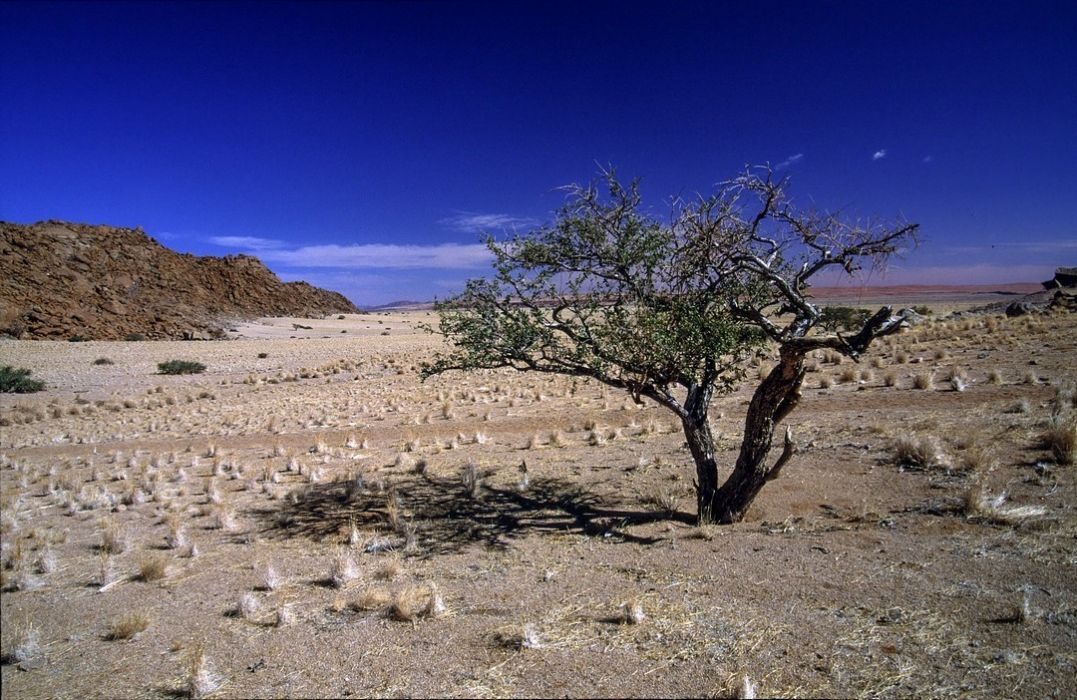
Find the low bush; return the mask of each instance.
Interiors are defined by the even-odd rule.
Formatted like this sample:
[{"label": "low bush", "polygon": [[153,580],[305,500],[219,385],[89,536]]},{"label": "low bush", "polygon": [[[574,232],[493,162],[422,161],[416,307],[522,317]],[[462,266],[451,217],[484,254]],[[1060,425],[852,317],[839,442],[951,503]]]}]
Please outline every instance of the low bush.
[{"label": "low bush", "polygon": [[175,375],[203,373],[207,367],[203,364],[198,362],[181,360],[170,360],[158,364],[158,370],[160,374]]},{"label": "low bush", "polygon": [[133,342],[136,341],[141,341],[145,340],[144,334],[139,333],[132,333],[125,336],[124,340]]},{"label": "low bush", "polygon": [[850,331],[859,330],[872,313],[866,309],[838,306],[823,307],[818,323],[822,329],[832,332],[843,330]]},{"label": "low bush", "polygon": [[42,391],[45,387],[44,381],[29,378],[33,371],[28,369],[9,366],[1,366],[0,371],[0,393],[31,393]]},{"label": "low bush", "polygon": [[91,339],[85,336],[76,334],[69,337],[67,342],[87,342]]},{"label": "low bush", "polygon": [[114,363],[112,360],[106,357],[102,357],[94,360],[92,364],[95,365],[113,365]]}]

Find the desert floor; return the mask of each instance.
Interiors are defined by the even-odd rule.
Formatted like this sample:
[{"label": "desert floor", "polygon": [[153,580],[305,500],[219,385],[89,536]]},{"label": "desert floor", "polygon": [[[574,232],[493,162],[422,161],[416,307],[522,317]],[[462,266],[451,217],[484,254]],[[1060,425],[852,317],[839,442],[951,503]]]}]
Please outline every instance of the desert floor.
[{"label": "desert floor", "polygon": [[[0,396],[0,477],[2,484],[4,697],[17,698],[220,696],[730,696],[750,677],[760,695],[890,697],[1074,697],[1077,693],[1077,470],[1042,447],[1043,433],[1073,425],[1077,319],[1073,316],[980,317],[928,323],[878,343],[858,365],[821,356],[812,364],[800,408],[788,419],[801,451],[759,498],[745,523],[701,528],[691,523],[693,470],[672,414],[591,382],[499,372],[444,375],[420,384],[417,367],[440,343],[417,327],[437,317],[421,311],[314,319],[270,319],[233,327],[238,340],[215,342],[0,342],[0,363],[29,368],[50,387],[44,393]],[[741,390],[716,400],[713,415],[727,465],[732,463],[754,376]],[[205,363],[203,375],[162,376],[156,364],[174,358]]]}]

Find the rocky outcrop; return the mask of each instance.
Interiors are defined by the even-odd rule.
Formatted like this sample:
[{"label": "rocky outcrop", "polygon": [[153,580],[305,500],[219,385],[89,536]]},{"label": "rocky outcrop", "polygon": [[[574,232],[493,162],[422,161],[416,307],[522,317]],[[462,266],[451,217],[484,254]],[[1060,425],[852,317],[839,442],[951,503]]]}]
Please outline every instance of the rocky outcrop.
[{"label": "rocky outcrop", "polygon": [[221,336],[229,320],[269,316],[299,316],[318,317],[333,313],[355,313],[359,310],[341,294],[320,289],[303,282],[284,283],[253,256],[200,257],[171,251],[138,229],[47,221],[29,225],[0,222],[0,332],[14,337],[40,339],[69,339],[77,335],[89,339],[121,339],[137,335],[150,339],[208,338]]},{"label": "rocky outcrop", "polygon": [[1052,290],[1063,288],[1077,288],[1077,267],[1058,267],[1053,278],[1042,283],[1045,289]]}]

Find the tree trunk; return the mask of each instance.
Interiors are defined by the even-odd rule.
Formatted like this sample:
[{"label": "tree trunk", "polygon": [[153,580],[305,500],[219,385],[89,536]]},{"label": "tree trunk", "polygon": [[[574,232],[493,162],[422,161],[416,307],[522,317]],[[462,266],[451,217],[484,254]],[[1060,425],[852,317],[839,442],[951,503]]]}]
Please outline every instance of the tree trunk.
[{"label": "tree trunk", "polygon": [[700,420],[693,416],[683,418],[682,423],[688,446],[696,465],[697,481],[697,510],[698,518],[701,523],[714,521],[712,503],[719,486],[718,473],[713,436],[706,415]]},{"label": "tree trunk", "polygon": [[704,491],[700,490],[700,509],[709,511],[714,521],[722,523],[735,523],[743,519],[755,497],[771,475],[772,468],[767,467],[766,460],[772,444],[776,425],[790,413],[799,401],[801,386],[805,371],[803,365],[804,352],[798,348],[783,347],[780,362],[758,386],[748,408],[740,452],[733,470],[726,482],[711,493],[708,502],[704,504]]},{"label": "tree trunk", "polygon": [[712,508],[713,498],[719,487],[718,472],[713,434],[710,428],[708,415],[710,399],[713,389],[710,385],[693,387],[689,391],[685,404],[685,412],[682,418],[682,425],[688,446],[696,466],[697,515],[700,522],[710,522],[714,520]]}]

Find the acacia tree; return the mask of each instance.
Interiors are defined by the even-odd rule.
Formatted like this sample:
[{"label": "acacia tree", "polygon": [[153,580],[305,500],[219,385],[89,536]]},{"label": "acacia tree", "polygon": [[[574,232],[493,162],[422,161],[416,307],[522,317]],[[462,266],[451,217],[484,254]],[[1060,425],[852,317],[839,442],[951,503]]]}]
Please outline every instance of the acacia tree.
[{"label": "acacia tree", "polygon": [[[638,403],[646,396],[678,416],[696,467],[697,510],[700,522],[732,523],[741,520],[764,484],[775,478],[797,449],[789,429],[779,458],[767,466],[776,426],[799,404],[807,353],[826,347],[856,360],[876,338],[892,333],[905,324],[905,313],[884,307],[861,323],[857,333],[826,335],[812,333],[823,314],[807,292],[810,279],[832,267],[851,275],[865,264],[878,265],[905,245],[915,242],[917,224],[850,223],[833,214],[796,208],[787,194],[787,183],[766,167],[752,169],[720,186],[714,195],[673,203],[671,219],[662,222],[643,212],[637,182],[622,186],[612,172],[603,173],[606,195],[595,185],[571,186],[568,199],[553,223],[502,242],[486,239],[494,258],[494,276],[467,282],[464,292],[438,305],[439,331],[450,343],[450,351],[423,365],[423,378],[448,371],[505,368],[591,378],[629,392]],[[708,413],[713,397],[733,391],[745,377],[749,361],[777,345],[779,362],[756,387],[747,411],[739,456],[722,482]]]}]

